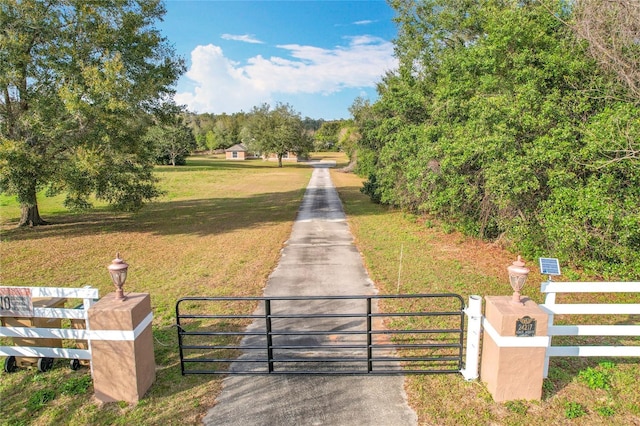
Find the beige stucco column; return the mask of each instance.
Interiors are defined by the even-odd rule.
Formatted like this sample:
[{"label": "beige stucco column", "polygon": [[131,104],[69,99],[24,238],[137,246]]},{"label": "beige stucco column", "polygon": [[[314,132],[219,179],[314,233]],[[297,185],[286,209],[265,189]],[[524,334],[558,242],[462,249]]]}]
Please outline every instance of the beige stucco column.
[{"label": "beige stucco column", "polygon": [[541,400],[546,346],[548,345],[547,328],[547,314],[533,301],[523,298],[525,305],[513,304],[510,296],[485,296],[486,303],[481,365],[481,378],[496,402],[511,400]]},{"label": "beige stucco column", "polygon": [[110,293],[93,305],[88,312],[89,329],[98,336],[91,340],[92,372],[95,396],[98,400],[104,402],[123,401],[135,403],[141,399],[155,380],[155,364],[151,321],[152,319],[150,296],[146,293],[128,293],[125,300],[115,300],[115,293]]}]

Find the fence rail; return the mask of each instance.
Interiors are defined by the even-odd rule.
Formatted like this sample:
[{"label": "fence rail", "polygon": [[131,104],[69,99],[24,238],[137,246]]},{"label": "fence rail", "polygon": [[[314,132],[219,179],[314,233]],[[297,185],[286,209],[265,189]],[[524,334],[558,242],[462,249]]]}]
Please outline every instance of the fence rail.
[{"label": "fence rail", "polygon": [[540,307],[549,315],[548,326],[548,342],[545,360],[544,377],[548,377],[549,358],[563,356],[598,357],[640,357],[640,346],[620,345],[597,346],[593,345],[580,345],[568,346],[552,345],[552,336],[640,336],[640,326],[623,324],[615,325],[554,325],[555,315],[640,315],[640,304],[619,304],[577,303],[562,304],[556,303],[556,295],[568,293],[640,293],[640,282],[556,282],[548,281],[541,284],[541,292],[546,294],[545,301]]},{"label": "fence rail", "polygon": [[[29,346],[0,346],[0,356],[16,357],[61,358],[83,360],[91,360],[90,340],[100,339],[100,331],[90,330],[88,322],[88,310],[99,297],[99,290],[91,287],[77,288],[35,287],[6,287],[12,290],[28,290],[31,298],[81,299],[81,305],[71,308],[50,308],[34,307],[31,316],[27,320],[33,320],[38,318],[49,319],[66,319],[84,322],[84,329],[77,328],[73,329],[61,328],[3,326],[8,318],[15,318],[10,314],[4,316],[0,310],[0,319],[4,318],[3,324],[0,328],[0,337],[16,339],[20,342],[25,339],[46,344],[43,339],[70,340],[82,340],[87,341],[87,349],[80,349],[44,346],[38,346],[37,342]],[[17,317],[16,319],[24,319],[24,317]]]}]

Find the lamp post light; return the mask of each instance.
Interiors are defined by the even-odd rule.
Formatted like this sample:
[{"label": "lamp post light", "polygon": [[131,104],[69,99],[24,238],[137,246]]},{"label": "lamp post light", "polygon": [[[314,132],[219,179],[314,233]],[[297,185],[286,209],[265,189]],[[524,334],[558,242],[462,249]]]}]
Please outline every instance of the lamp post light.
[{"label": "lamp post light", "polygon": [[116,293],[115,300],[125,300],[124,292],[123,291],[123,287],[127,277],[128,264],[124,260],[120,258],[120,254],[119,251],[116,255],[116,257],[108,267],[109,272],[112,280],[116,288]]},{"label": "lamp post light", "polygon": [[507,268],[508,270],[510,285],[514,291],[511,302],[515,304],[523,305],[525,303],[522,302],[520,292],[526,283],[527,277],[530,271],[529,269],[525,267],[525,263],[522,261],[521,256],[518,256],[517,260],[515,261]]}]

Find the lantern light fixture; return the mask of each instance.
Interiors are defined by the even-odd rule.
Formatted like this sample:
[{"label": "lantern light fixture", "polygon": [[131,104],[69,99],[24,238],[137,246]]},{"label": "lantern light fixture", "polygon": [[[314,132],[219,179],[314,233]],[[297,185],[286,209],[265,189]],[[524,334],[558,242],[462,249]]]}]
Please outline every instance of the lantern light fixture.
[{"label": "lantern light fixture", "polygon": [[523,301],[521,299],[521,291],[525,284],[530,270],[525,267],[525,262],[523,262],[521,256],[518,256],[517,260],[515,261],[507,268],[508,270],[510,284],[514,292],[512,296],[511,302],[515,304],[524,305]]},{"label": "lantern light fixture", "polygon": [[116,293],[115,300],[125,300],[126,298],[123,291],[123,287],[127,278],[127,273],[129,265],[122,259],[121,260],[119,251],[116,255],[116,257],[108,267],[109,272],[112,280],[116,288]]}]

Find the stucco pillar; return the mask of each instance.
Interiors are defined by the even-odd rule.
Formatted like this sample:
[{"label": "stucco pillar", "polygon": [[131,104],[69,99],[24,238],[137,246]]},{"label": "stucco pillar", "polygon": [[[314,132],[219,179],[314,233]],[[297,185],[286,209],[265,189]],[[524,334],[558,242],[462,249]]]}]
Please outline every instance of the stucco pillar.
[{"label": "stucco pillar", "polygon": [[88,312],[89,329],[98,335],[100,339],[90,341],[92,356],[92,372],[95,397],[102,402],[124,401],[134,403],[141,399],[155,380],[155,364],[151,321],[152,319],[150,296],[146,293],[128,293],[125,300],[115,300],[115,293],[110,293],[91,306]]},{"label": "stucco pillar", "polygon": [[496,402],[511,400],[541,400],[546,348],[548,344],[547,329],[547,314],[533,301],[524,298],[524,305],[512,304],[510,296],[485,296],[486,304],[481,366],[481,378]]}]

